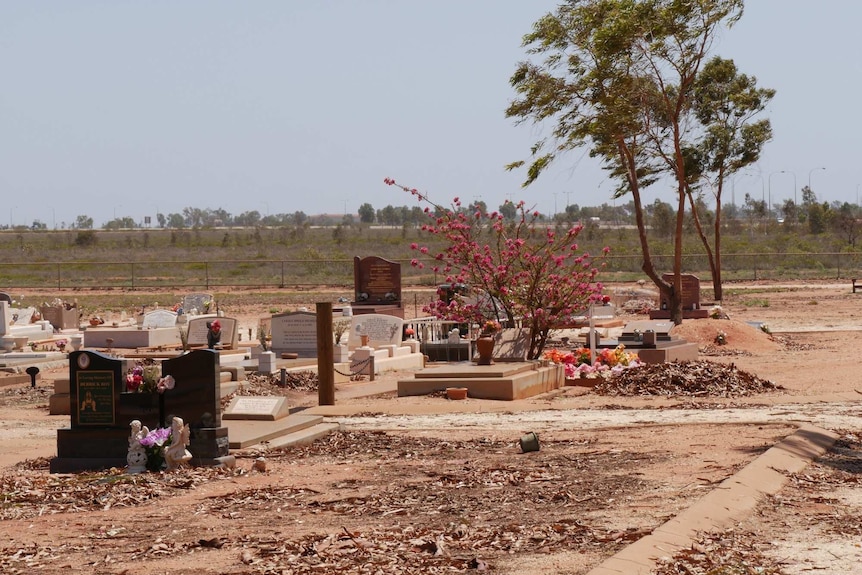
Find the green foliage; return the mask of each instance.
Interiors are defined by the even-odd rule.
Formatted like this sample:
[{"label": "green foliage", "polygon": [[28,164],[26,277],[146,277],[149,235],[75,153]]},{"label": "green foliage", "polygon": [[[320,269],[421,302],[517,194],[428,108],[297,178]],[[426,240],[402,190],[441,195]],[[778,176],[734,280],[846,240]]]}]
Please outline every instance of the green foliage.
[{"label": "green foliage", "polygon": [[76,247],[90,247],[95,246],[98,240],[96,235],[94,231],[90,229],[82,229],[77,233],[75,238],[74,243]]}]

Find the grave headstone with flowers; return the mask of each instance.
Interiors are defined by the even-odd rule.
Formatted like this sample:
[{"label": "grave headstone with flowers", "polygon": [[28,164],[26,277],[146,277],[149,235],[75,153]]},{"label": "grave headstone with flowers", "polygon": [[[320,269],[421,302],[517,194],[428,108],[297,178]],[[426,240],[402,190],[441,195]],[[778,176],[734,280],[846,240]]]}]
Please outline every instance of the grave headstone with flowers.
[{"label": "grave headstone with flowers", "polygon": [[191,424],[191,443],[189,449],[194,456],[193,465],[232,465],[232,459],[228,454],[227,428],[221,427],[219,354],[209,350],[195,350],[185,355],[156,364],[144,365],[118,359],[94,351],[77,351],[70,354],[70,378],[71,416],[70,427],[57,430],[57,457],[50,462],[50,472],[67,472],[125,466],[129,449],[129,430],[132,421],[138,421],[152,431],[165,428],[175,415]]}]

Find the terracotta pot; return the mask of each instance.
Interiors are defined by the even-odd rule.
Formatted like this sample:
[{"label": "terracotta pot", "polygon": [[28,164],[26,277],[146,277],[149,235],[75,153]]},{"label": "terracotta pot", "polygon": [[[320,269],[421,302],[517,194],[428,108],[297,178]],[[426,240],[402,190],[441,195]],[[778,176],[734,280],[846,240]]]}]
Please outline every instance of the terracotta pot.
[{"label": "terracotta pot", "polygon": [[476,345],[479,356],[477,363],[479,365],[492,365],[493,363],[492,359],[494,346],[495,342],[493,337],[481,337],[476,340]]},{"label": "terracotta pot", "polygon": [[468,392],[468,388],[464,387],[451,387],[446,389],[446,393],[449,400],[461,400],[466,399]]}]

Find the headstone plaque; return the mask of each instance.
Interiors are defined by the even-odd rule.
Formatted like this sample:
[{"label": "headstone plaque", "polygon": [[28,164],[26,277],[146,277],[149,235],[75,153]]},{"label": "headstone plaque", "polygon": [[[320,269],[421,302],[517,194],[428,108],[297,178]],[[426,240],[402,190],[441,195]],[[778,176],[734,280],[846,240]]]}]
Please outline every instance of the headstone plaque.
[{"label": "headstone plaque", "polygon": [[289,312],[287,313],[272,315],[270,327],[271,341],[271,350],[277,354],[288,352],[297,353],[298,357],[307,358],[317,357],[317,337],[316,314],[312,312]]},{"label": "headstone plaque", "polygon": [[362,258],[354,257],[355,304],[394,304],[401,301],[401,264],[375,256]]},{"label": "headstone plaque", "polygon": [[287,403],[287,398],[282,396],[237,396],[232,399],[223,416],[223,420],[257,420],[272,421],[286,417],[289,413],[289,407]]},{"label": "headstone plaque", "polygon": [[92,426],[106,427],[129,426],[127,421],[118,421],[119,394],[124,390],[124,362],[96,352],[78,351],[70,354],[69,359],[70,371],[71,427],[75,428]]},{"label": "headstone plaque", "polygon": [[378,347],[382,345],[401,345],[403,320],[393,316],[381,314],[365,314],[352,317],[349,340],[349,348],[354,349],[361,345],[361,335],[368,335],[368,345],[372,347]]},{"label": "headstone plaque", "polygon": [[223,347],[235,347],[238,340],[237,325],[236,319],[232,318],[209,316],[192,318],[188,323],[188,337],[187,341],[189,346],[194,347],[207,346],[207,341],[208,323],[217,320],[221,323],[221,338],[220,342]]},{"label": "headstone plaque", "polygon": [[[697,276],[690,274],[681,274],[681,298],[683,310],[694,310],[700,308],[700,282]],[[670,309],[670,295],[663,290],[661,298],[661,309]],[[673,274],[663,274],[661,279],[672,284],[674,278]]]},{"label": "headstone plaque", "polygon": [[161,309],[146,312],[143,319],[142,329],[171,328],[176,327],[177,314],[172,311]]}]

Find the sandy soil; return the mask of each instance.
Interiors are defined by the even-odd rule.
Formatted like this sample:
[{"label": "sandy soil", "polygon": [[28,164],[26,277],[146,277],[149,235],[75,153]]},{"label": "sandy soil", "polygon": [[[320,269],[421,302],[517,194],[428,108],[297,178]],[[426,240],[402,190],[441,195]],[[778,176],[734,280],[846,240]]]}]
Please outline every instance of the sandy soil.
[{"label": "sandy soil", "polygon": [[[47,475],[43,458],[53,456],[56,429],[68,425],[68,417],[46,415],[51,378],[65,375],[63,370],[45,373],[36,391],[24,386],[0,387],[0,431],[15,439],[0,442],[0,573],[84,573],[454,573],[481,570],[498,573],[583,573],[685,508],[806,420],[843,435],[839,448],[804,472],[736,529],[740,537],[714,536],[730,543],[701,542],[701,553],[776,569],[773,573],[851,573],[858,565],[862,499],[859,495],[862,422],[862,389],[855,360],[862,338],[858,323],[861,295],[850,293],[849,285],[738,286],[722,304],[730,319],[687,321],[674,332],[700,345],[702,358],[736,365],[785,388],[763,396],[726,398],[599,396],[579,387],[519,402],[450,401],[440,396],[401,398],[382,396],[352,400],[336,406],[345,430],[309,447],[285,451],[264,449],[241,452],[236,473],[199,470],[128,477],[120,473],[64,476]],[[529,430],[540,434],[542,450],[523,454],[517,440]],[[236,307],[230,315],[254,323],[267,309]],[[291,402],[312,405],[315,393],[293,392]],[[258,456],[266,457],[267,471],[254,471],[251,465]],[[713,342],[718,330],[726,333],[726,346]],[[771,335],[747,322],[766,322]],[[743,554],[734,560],[729,549]]]}]

